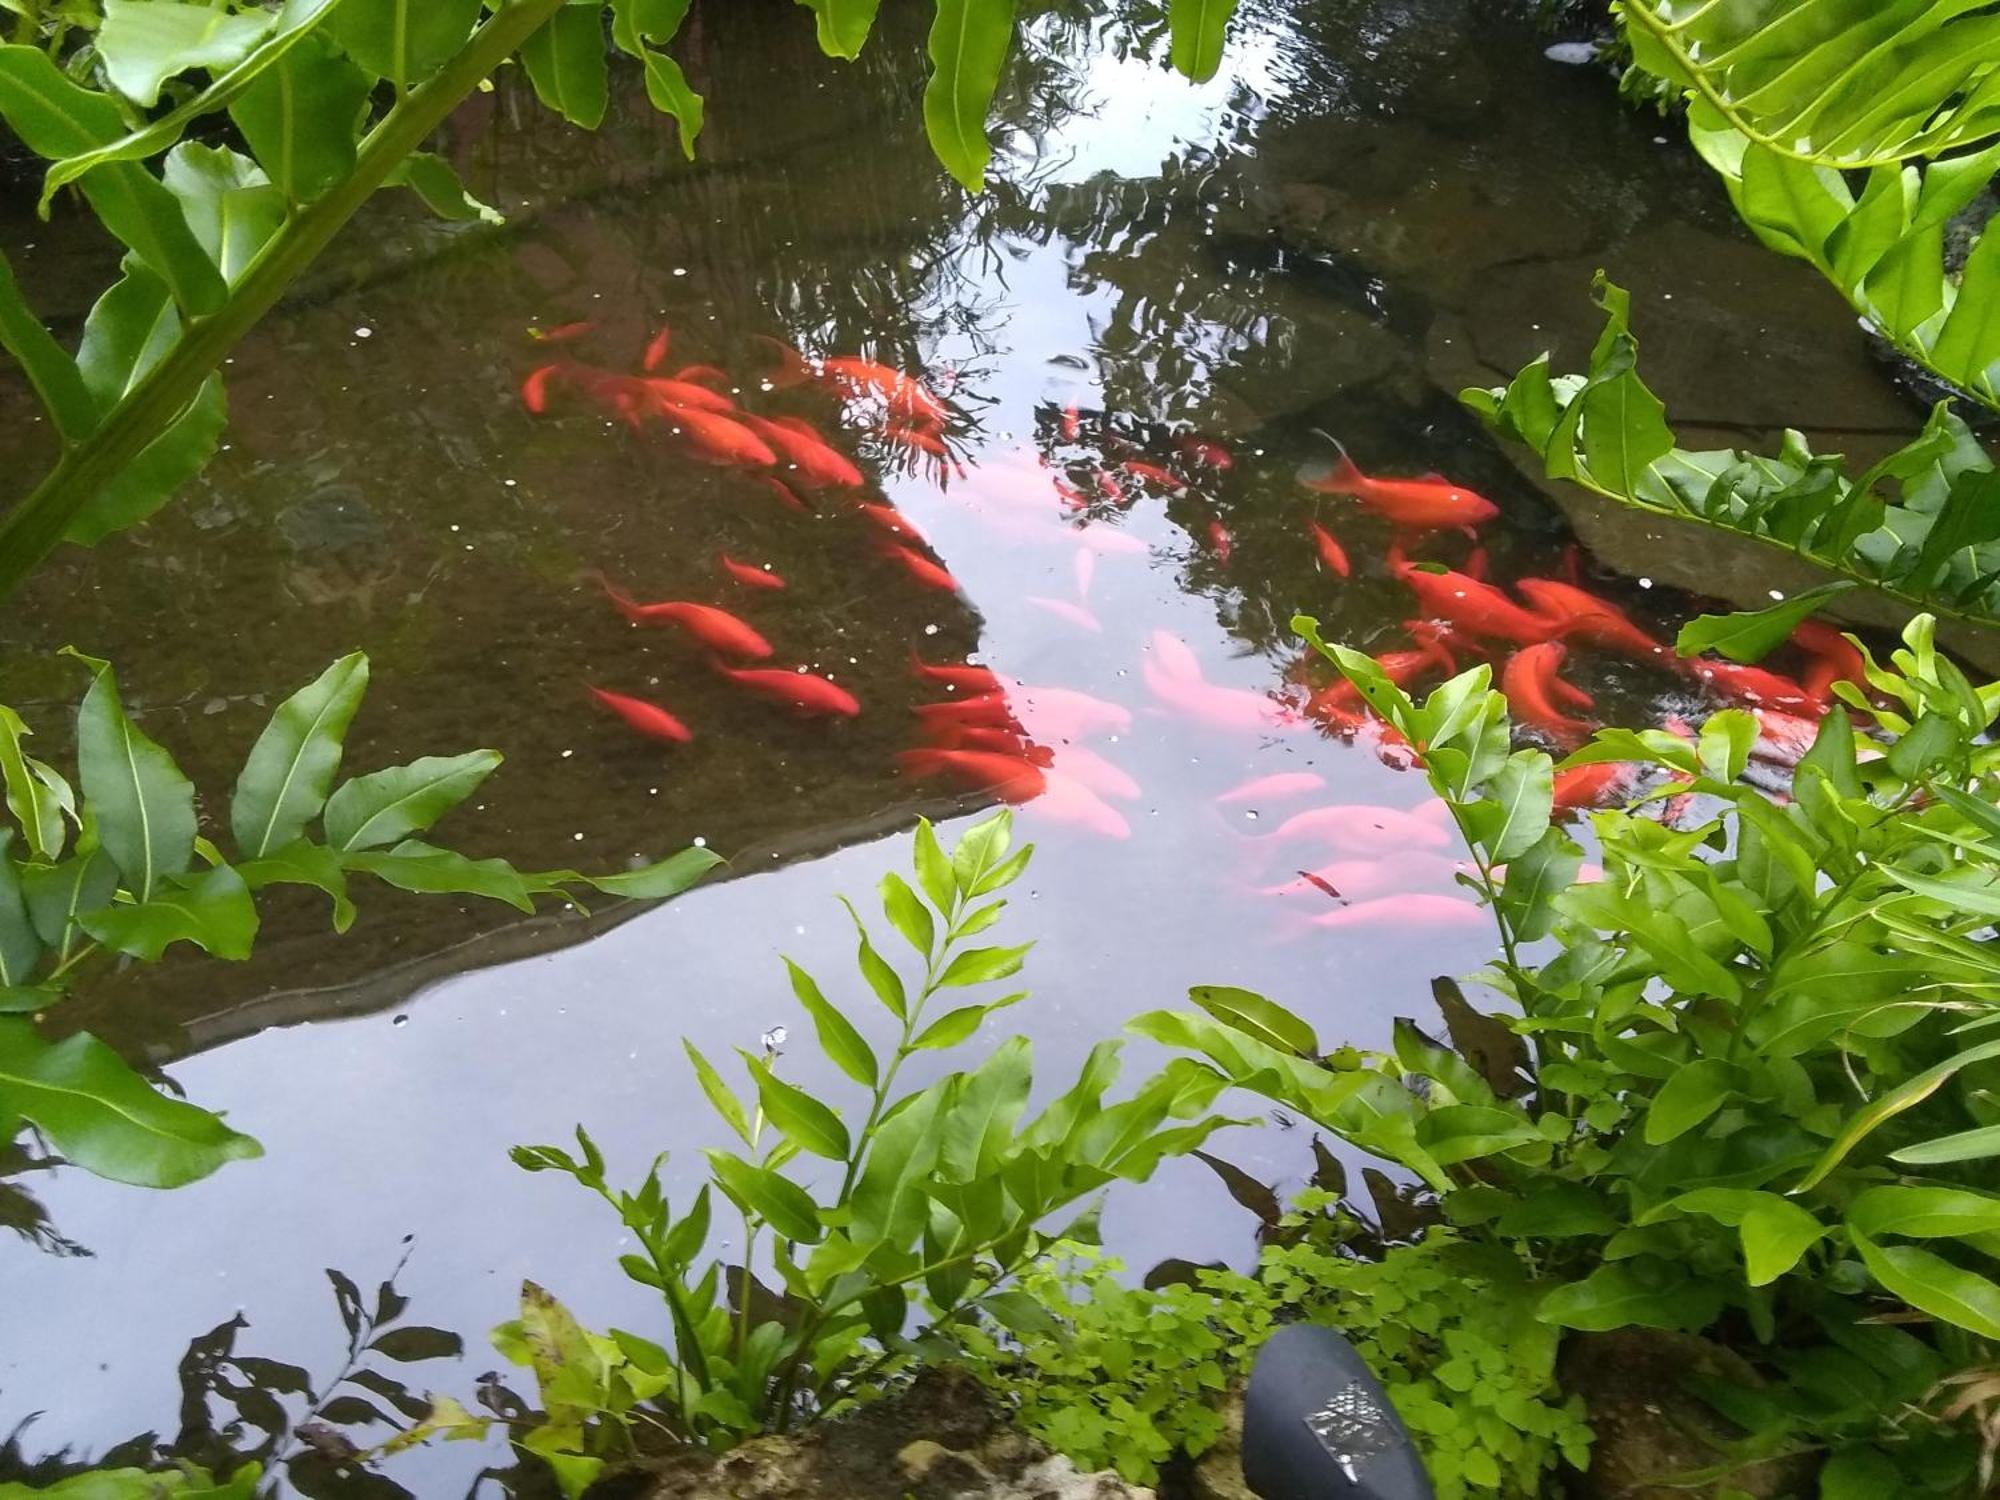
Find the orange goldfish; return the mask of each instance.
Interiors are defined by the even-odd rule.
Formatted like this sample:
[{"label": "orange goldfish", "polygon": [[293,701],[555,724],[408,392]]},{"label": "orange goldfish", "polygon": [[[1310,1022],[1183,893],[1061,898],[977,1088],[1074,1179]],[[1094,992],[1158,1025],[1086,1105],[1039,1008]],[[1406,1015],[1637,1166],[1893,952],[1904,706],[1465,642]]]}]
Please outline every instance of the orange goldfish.
[{"label": "orange goldfish", "polygon": [[741,563],[731,558],[726,552],[718,556],[722,569],[737,581],[749,587],[768,590],[783,590],[787,585],[783,578],[767,567],[760,568]]},{"label": "orange goldfish", "polygon": [[803,716],[858,716],[861,710],[858,700],[843,688],[826,678],[800,670],[766,669],[734,669],[712,658],[711,664],[719,673],[751,691],[795,710]]},{"label": "orange goldfish", "polygon": [[948,591],[957,591],[960,587],[957,581],[942,565],[904,546],[885,540],[877,549],[879,555],[899,566],[914,579],[925,587]]},{"label": "orange goldfish", "polygon": [[708,649],[728,655],[758,659],[772,656],[772,648],[765,638],[742,620],[722,609],[684,601],[641,603],[630,598],[606,582],[603,586],[609,596],[626,618],[636,624],[666,623],[676,625]]},{"label": "orange goldfish", "polygon": [[665,743],[686,743],[692,740],[692,733],[680,720],[663,708],[641,699],[599,688],[593,685],[586,685],[595,698],[635,731],[649,738]]},{"label": "orange goldfish", "polygon": [[1556,705],[1558,698],[1583,709],[1593,706],[1591,698],[1558,675],[1567,650],[1560,642],[1549,641],[1518,650],[1503,669],[1502,689],[1517,720],[1545,734],[1559,743],[1573,743],[1587,737],[1593,726],[1564,714]]},{"label": "orange goldfish", "polygon": [[1351,577],[1351,565],[1343,547],[1321,524],[1312,521],[1309,525],[1320,559],[1329,570],[1341,578]]},{"label": "orange goldfish", "polygon": [[1332,464],[1313,463],[1300,470],[1300,479],[1307,487],[1323,493],[1349,495],[1401,526],[1424,530],[1472,528],[1491,520],[1500,513],[1493,503],[1469,489],[1435,475],[1414,479],[1371,478],[1360,470],[1337,440],[1328,437],[1338,456]]},{"label": "orange goldfish", "polygon": [[646,345],[642,355],[642,369],[647,372],[656,371],[665,362],[670,346],[670,327],[662,326]]},{"label": "orange goldfish", "polygon": [[1016,803],[1031,801],[1046,791],[1047,781],[1043,769],[1023,759],[994,752],[923,747],[899,752],[894,756],[899,767],[914,779],[946,777],[972,789],[991,793],[1004,801]]},{"label": "orange goldfish", "polygon": [[797,418],[764,418],[746,412],[740,419],[792,465],[793,469],[808,487],[857,486],[863,483],[863,476],[851,461],[830,446],[810,425]]}]

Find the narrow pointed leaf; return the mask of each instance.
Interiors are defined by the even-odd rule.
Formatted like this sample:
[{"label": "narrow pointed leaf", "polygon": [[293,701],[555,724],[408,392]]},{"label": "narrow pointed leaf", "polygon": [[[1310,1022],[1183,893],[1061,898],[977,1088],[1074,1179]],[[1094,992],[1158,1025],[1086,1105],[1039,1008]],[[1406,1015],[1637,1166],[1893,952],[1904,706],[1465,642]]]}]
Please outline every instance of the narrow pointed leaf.
[{"label": "narrow pointed leaf", "polygon": [[232,830],[239,850],[246,858],[257,859],[299,838],[325,806],[342,758],[345,735],[366,691],[369,671],[366,655],[357,651],[333,663],[317,678],[282,702],[252,748],[236,784],[231,807]]},{"label": "narrow pointed leaf", "polygon": [[100,839],[139,902],[148,901],[164,877],[186,871],[193,855],[196,827],[193,788],[166,750],[142,734],[126,715],[111,668],[105,662],[79,657],[94,672],[93,682],[78,712],[78,761],[83,794],[98,819]]},{"label": "narrow pointed leaf", "polygon": [[498,751],[480,750],[449,757],[430,757],[349,780],[333,793],[325,808],[326,842],[341,852],[384,846],[425,830],[470,795],[502,762]]},{"label": "narrow pointed leaf", "polygon": [[970,191],[981,192],[992,151],[986,132],[987,114],[1013,33],[1016,0],[937,0],[928,48],[933,70],[923,100],[926,129],[935,154],[957,180]]}]

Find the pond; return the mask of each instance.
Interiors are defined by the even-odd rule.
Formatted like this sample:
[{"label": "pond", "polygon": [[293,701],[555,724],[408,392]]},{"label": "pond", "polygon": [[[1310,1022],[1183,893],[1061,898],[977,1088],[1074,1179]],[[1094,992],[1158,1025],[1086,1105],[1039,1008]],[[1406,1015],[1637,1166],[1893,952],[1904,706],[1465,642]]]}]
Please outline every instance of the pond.
[{"label": "pond", "polygon": [[[145,527],[45,567],[9,612],[0,650],[11,702],[53,741],[82,683],[64,643],[116,661],[134,714],[217,799],[273,703],[348,649],[371,653],[375,686],[348,747],[352,769],[488,745],[506,765],[447,827],[454,847],[532,867],[618,868],[701,840],[730,859],[723,876],[664,908],[536,915],[368,891],[356,929],[336,940],[313,902],[279,903],[252,963],[177,962],[115,975],[63,1011],[261,1139],[267,1154],[172,1194],[116,1187],[65,1169],[23,1180],[46,1215],[43,1244],[9,1238],[0,1433],[39,1411],[21,1450],[90,1452],[178,1424],[189,1341],[242,1315],[238,1349],[328,1374],[347,1347],[325,1267],[370,1287],[394,1271],[414,1320],[464,1334],[464,1357],[410,1369],[412,1386],[470,1393],[524,1276],[549,1285],[591,1326],[649,1319],[655,1305],[618,1272],[619,1229],[572,1188],[511,1166],[506,1148],[588,1126],[626,1176],[663,1149],[689,1169],[719,1136],[682,1057],[683,1036],[717,1057],[799,1021],[780,954],[854,997],[852,930],[835,900],[904,865],[916,813],[951,820],[988,803],[975,762],[937,757],[931,705],[964,695],[911,665],[976,662],[1001,675],[1011,714],[1052,763],[1016,820],[1040,852],[1001,931],[1030,942],[1029,999],[986,1027],[1030,1035],[1047,1079],[1133,1016],[1209,981],[1253,986],[1362,1044],[1427,1008],[1430,978],[1477,968],[1491,943],[1396,747],[1299,710],[1326,681],[1288,625],[1302,610],[1334,641],[1404,650],[1417,605],[1388,518],[1301,482],[1330,463],[1329,433],[1371,474],[1442,474],[1500,509],[1478,532],[1403,540],[1411,558],[1588,587],[1662,641],[1707,602],[1664,586],[1704,564],[1625,524],[1622,574],[1579,545],[1562,513],[1454,399],[1550,348],[1573,367],[1595,337],[1594,270],[1636,288],[1649,371],[1694,447],[1810,425],[1815,446],[1869,454],[1913,425],[1841,303],[1805,269],[1752,243],[1708,172],[1600,73],[1545,58],[1546,34],[1477,0],[1252,0],[1214,82],[1190,87],[1083,3],[1034,19],[1003,87],[991,191],[969,199],[923,147],[921,18],[897,13],[858,64],[825,60],[795,5],[709,0],[679,48],[711,116],[692,166],[629,76],[598,135],[570,131],[506,76],[452,120],[446,150],[507,226],[442,227],[383,203],[234,357],[228,447],[190,494]],[[619,403],[663,328],[666,371],[702,364],[746,407],[810,422],[866,481],[786,496]],[[1199,1162],[1110,1195],[1107,1242],[1128,1261],[1249,1258],[1254,1224]],[[720,606],[859,702],[855,716],[798,717],[723,676],[680,628],[627,621],[611,591]],[[1689,679],[1610,651],[1579,649],[1566,668],[1604,722],[1654,725],[1715,706]],[[3,230],[21,279],[73,326],[114,259],[12,203]],[[867,359],[922,380],[946,408],[941,438],[818,380],[792,383],[778,346]],[[1217,1152],[1284,1189],[1311,1170],[1306,1128],[1227,1134]],[[416,1494],[462,1493],[502,1452],[458,1445],[412,1456],[394,1472]],[[588,694],[591,685],[666,705],[693,736],[671,746],[635,733]],[[801,1052],[798,1076],[837,1094],[839,1079]],[[1353,807],[1341,833],[1294,814]]]}]

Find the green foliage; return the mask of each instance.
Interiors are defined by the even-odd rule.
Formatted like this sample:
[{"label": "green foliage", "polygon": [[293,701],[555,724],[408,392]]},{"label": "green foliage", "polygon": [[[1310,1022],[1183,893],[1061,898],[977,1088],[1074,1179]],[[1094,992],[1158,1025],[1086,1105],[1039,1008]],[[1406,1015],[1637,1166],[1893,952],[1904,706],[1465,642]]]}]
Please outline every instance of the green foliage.
[{"label": "green foliage", "polygon": [[147,737],[126,714],[109,664],[73,653],[92,677],[77,714],[77,783],[28,752],[29,727],[14,711],[0,706],[0,777],[16,827],[0,827],[0,1128],[10,1137],[25,1120],[70,1161],[101,1176],[152,1187],[177,1187],[260,1149],[213,1114],[155,1088],[87,1032],[50,1042],[32,1017],[53,1008],[97,967],[119,956],[151,963],[180,943],[232,961],[249,957],[258,931],[257,893],[275,885],[310,885],[330,897],[336,931],[354,920],[348,878],[366,874],[406,890],[485,896],[531,911],[538,895],[576,902],[575,889],[592,887],[620,896],[666,897],[684,890],[721,861],[707,850],[690,850],[643,869],[595,878],[567,870],[524,873],[497,859],[474,861],[415,839],[472,793],[501,762],[495,751],[434,758],[337,782],[346,732],[366,690],[369,663],[360,652],[343,658],[280,705],[248,755],[229,806],[234,858],[201,834],[194,788],[167,750]]},{"label": "green foliage", "polygon": [[[1470,849],[1473,886],[1496,917],[1503,957],[1478,977],[1513,1007],[1497,1018],[1447,1007],[1450,1048],[1402,1021],[1392,1053],[1342,1052],[1324,1059],[1215,1013],[1155,1012],[1134,1024],[1143,1035],[1201,1054],[1220,1075],[1274,1099],[1422,1178],[1465,1233],[1525,1255],[1547,1281],[1538,1317],[1571,1330],[1658,1326],[1730,1335],[1777,1379],[1769,1390],[1708,1393],[1754,1433],[1745,1454],[1805,1443],[1901,1465],[1901,1494],[1955,1493],[1973,1456],[1969,1437],[1881,1421],[2000,1336],[2000,1284],[1991,1276],[2000,1206],[1991,1168],[1992,1080],[2000,1049],[2000,960],[1984,936],[2000,913],[2000,751],[1986,737],[2000,708],[2000,685],[1976,688],[1934,648],[1930,618],[1913,621],[1889,668],[1868,660],[1869,696],[1848,683],[1780,805],[1738,780],[1756,728],[1740,710],[1715,715],[1693,745],[1659,732],[1604,731],[1568,762],[1638,761],[1698,799],[1703,821],[1683,830],[1630,809],[1595,815],[1604,878],[1575,885],[1581,848],[1549,818],[1545,755],[1511,749],[1505,704],[1481,666],[1414,704],[1365,655],[1321,647],[1414,746]],[[1849,711],[1874,714],[1884,746],[1859,740]],[[1525,944],[1546,933],[1555,955],[1537,964]]]},{"label": "green foliage", "polygon": [[[1025,871],[1032,847],[1010,853],[1011,819],[1005,811],[974,826],[947,856],[928,823],[918,824],[912,886],[893,873],[882,881],[883,914],[920,965],[921,979],[908,984],[852,907],[861,977],[890,1022],[888,1037],[871,1043],[851,1012],[828,999],[813,976],[788,960],[790,982],[825,1056],[861,1093],[841,1109],[780,1075],[780,1046],[741,1055],[752,1096],[739,1096],[702,1052],[686,1048],[701,1089],[743,1149],[708,1151],[708,1179],[676,1212],[662,1185],[662,1156],[633,1191],[610,1187],[602,1154],[579,1126],[576,1155],[556,1146],[519,1146],[512,1156],[527,1171],[562,1171],[609,1203],[640,1250],[620,1259],[628,1276],[662,1297],[660,1341],[620,1329],[591,1334],[540,1286],[524,1286],[520,1318],[495,1333],[500,1352],[537,1375],[543,1412],[516,1442],[551,1465],[567,1493],[576,1494],[637,1439],[656,1432],[724,1448],[742,1436],[833,1413],[873,1393],[941,1341],[941,1331],[979,1315],[1016,1329],[1033,1310],[1010,1283],[1062,1241],[1088,1235],[1096,1210],[1083,1202],[1117,1180],[1145,1181],[1164,1157],[1194,1150],[1227,1121],[1204,1113],[1224,1082],[1209,1069],[1177,1059],[1119,1103],[1105,1100],[1120,1071],[1115,1042],[1094,1048],[1072,1087],[1025,1120],[1032,1079],[1030,1044],[1018,1035],[999,1043],[978,1065],[899,1094],[895,1081],[912,1056],[957,1045],[1022,994],[979,1000],[933,1018],[929,1008],[942,992],[1004,979],[1018,970],[1027,947],[967,946],[1006,906],[999,893]],[[722,1230],[743,1260],[731,1265],[710,1252],[714,1212],[735,1210],[741,1234]],[[781,1285],[767,1289],[753,1267],[774,1267]],[[1072,1221],[1052,1232],[1040,1226],[1067,1210]],[[924,1315],[924,1332],[906,1334],[913,1312]]]},{"label": "green foliage", "polygon": [[232,1474],[226,1482],[217,1480],[207,1471],[191,1464],[174,1470],[153,1472],[132,1468],[89,1471],[41,1488],[19,1483],[0,1483],[0,1500],[253,1500],[258,1493],[261,1470],[258,1465],[248,1465]]},{"label": "green foliage", "polygon": [[1463,391],[1462,398],[1498,433],[1533,448],[1549,477],[1569,480],[1601,496],[1661,515],[1693,519],[1789,550],[1823,567],[1915,604],[1987,622],[2000,621],[2000,483],[1991,458],[1963,422],[1940,403],[1917,439],[1852,479],[1837,455],[1812,454],[1802,435],[1789,431],[1776,457],[1735,450],[1690,451],[1677,447],[1660,402],[1639,377],[1626,293],[1599,277],[1598,296],[1608,318],[1585,375],[1552,376],[1546,354],[1523,368],[1508,386]]},{"label": "green foliage", "polygon": [[1154,1484],[1161,1465],[1178,1454],[1197,1458],[1223,1436],[1225,1392],[1245,1379],[1255,1355],[1278,1325],[1307,1320],[1345,1333],[1380,1377],[1416,1441],[1441,1499],[1541,1496],[1558,1466],[1584,1467],[1591,1437],[1577,1400],[1562,1398],[1555,1385],[1556,1333],[1533,1318],[1535,1291],[1519,1260],[1439,1229],[1419,1243],[1393,1246],[1379,1259],[1357,1258],[1351,1245],[1356,1222],[1326,1193],[1309,1189],[1263,1251],[1254,1276],[1208,1267],[1154,1290],[1123,1285],[1118,1265],[1081,1246],[1066,1246],[1022,1277],[1020,1289],[1053,1315],[1054,1326],[1017,1339],[983,1324],[956,1335],[983,1381],[1014,1404],[1026,1429],[1086,1469],[1115,1468],[1133,1483]]}]

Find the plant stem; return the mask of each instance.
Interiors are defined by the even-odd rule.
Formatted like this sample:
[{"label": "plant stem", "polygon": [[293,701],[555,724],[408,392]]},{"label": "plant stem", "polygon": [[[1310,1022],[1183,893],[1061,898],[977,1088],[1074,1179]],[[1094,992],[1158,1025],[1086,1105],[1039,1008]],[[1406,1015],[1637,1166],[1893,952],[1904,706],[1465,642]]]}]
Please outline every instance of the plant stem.
[{"label": "plant stem", "polygon": [[565,0],[506,0],[438,73],[396,103],[362,141],[352,172],[294,215],[266,242],[217,312],[191,321],[168,355],[122,400],[88,438],[67,450],[41,484],[0,519],[0,599],[4,599],[45,559],[96,495],[186,410],[226,354],[261,320],[383,182],[443,121],[453,108],[561,7]]}]

